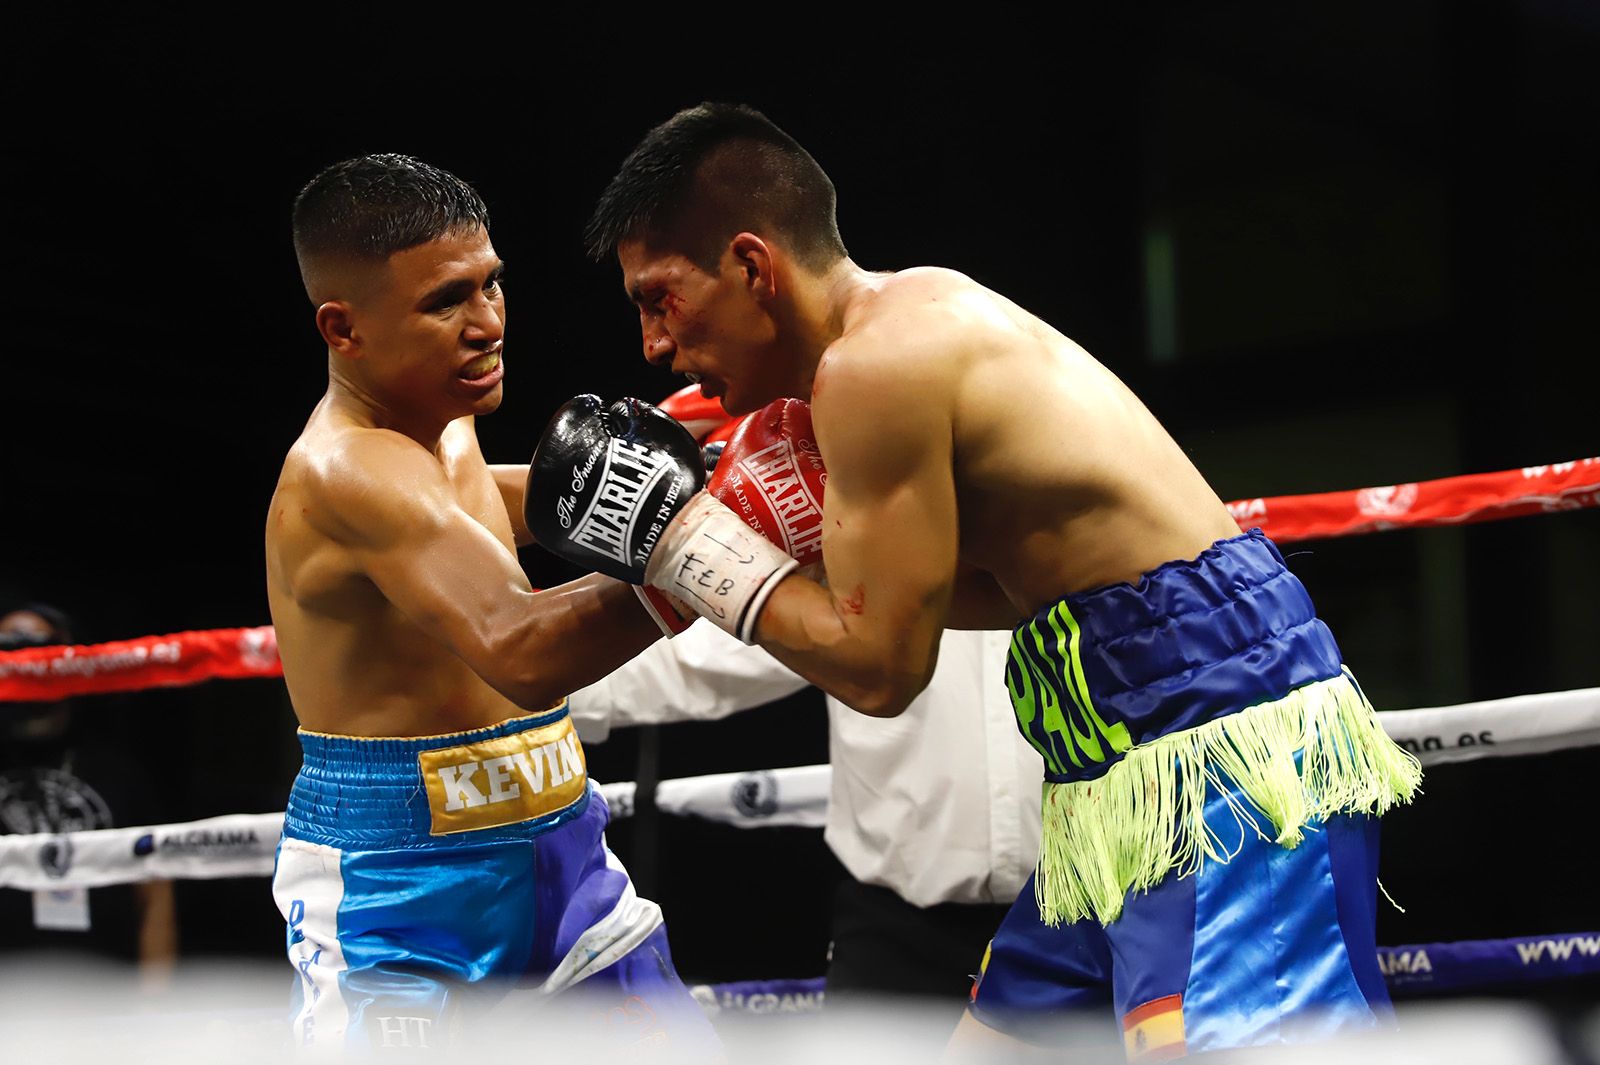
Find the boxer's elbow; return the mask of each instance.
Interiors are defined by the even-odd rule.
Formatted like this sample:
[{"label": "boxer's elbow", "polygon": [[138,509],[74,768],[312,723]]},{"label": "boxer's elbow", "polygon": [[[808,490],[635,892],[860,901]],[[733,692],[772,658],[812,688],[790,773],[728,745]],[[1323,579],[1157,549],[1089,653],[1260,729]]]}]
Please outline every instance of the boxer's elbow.
[{"label": "boxer's elbow", "polygon": [[525,711],[535,712],[549,708],[558,703],[569,694],[561,680],[551,676],[536,666],[521,668],[507,668],[503,664],[477,670],[481,678],[503,696]]},{"label": "boxer's elbow", "polygon": [[[892,625],[879,618],[862,617],[859,606],[842,608],[837,600],[827,605],[833,608],[801,615],[801,624],[780,625],[767,619],[788,620],[774,605],[779,602],[776,592],[762,616],[763,627],[757,631],[761,643],[787,664],[847,706],[866,716],[889,718],[900,716],[927,686],[936,664],[939,630],[917,617]],[[778,588],[781,593],[787,585],[804,583],[791,580]]]},{"label": "boxer's elbow", "polygon": [[825,654],[834,667],[831,683],[821,684],[835,697],[863,715],[879,718],[893,718],[902,714],[926,687],[934,671],[938,650],[937,637],[930,644],[916,627],[859,624],[846,626]]},{"label": "boxer's elbow", "polygon": [[880,718],[893,718],[902,714],[926,687],[932,673],[932,662],[909,662],[880,658],[859,666],[843,687],[847,690],[838,694],[845,703],[863,715]]},{"label": "boxer's elbow", "polygon": [[468,660],[481,679],[521,709],[532,712],[548,709],[569,695],[570,678],[551,667],[558,656],[540,653],[538,648],[529,648],[527,641],[508,633],[504,638],[490,637],[479,650],[477,661]]},{"label": "boxer's elbow", "polygon": [[541,678],[510,683],[504,687],[496,686],[498,690],[521,709],[531,713],[535,713],[555,707],[570,694],[567,686],[546,681]]},{"label": "boxer's elbow", "polygon": [[517,677],[498,683],[491,681],[493,687],[523,711],[530,713],[536,713],[551,709],[570,696],[572,689],[570,684],[551,678],[536,676],[532,677]]},{"label": "boxer's elbow", "polygon": [[886,688],[859,688],[843,701],[854,710],[866,716],[877,718],[895,718],[904,712],[914,696],[907,696]]}]

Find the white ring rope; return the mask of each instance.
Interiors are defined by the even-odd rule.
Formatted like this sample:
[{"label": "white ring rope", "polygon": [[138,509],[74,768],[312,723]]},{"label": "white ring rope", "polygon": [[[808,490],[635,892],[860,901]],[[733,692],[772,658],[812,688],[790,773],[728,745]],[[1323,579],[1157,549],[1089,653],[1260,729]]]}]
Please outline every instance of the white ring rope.
[{"label": "white ring rope", "polygon": [[[271,875],[283,813],[230,815],[183,823],[69,833],[0,836],[0,887],[28,890],[58,890],[160,879],[201,879]],[[1524,755],[1600,745],[1600,687],[1440,707],[1381,712],[1378,717],[1393,739],[1416,753],[1425,765],[1493,757]],[[831,768],[826,764],[664,780],[656,786],[655,805],[664,813],[697,817],[740,827],[822,827],[826,817]],[[636,785],[630,781],[599,786],[617,819],[632,815]]]},{"label": "white ring rope", "polygon": [[1439,707],[1380,712],[1378,717],[1389,736],[1418,756],[1424,766],[1485,758],[1534,754],[1600,745],[1600,688],[1588,688]]}]

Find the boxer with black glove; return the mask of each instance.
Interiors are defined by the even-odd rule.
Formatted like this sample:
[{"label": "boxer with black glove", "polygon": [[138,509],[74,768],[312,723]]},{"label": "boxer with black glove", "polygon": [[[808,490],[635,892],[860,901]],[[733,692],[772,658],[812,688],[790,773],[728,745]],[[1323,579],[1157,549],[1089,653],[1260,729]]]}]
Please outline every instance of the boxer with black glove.
[{"label": "boxer with black glove", "polygon": [[[497,410],[504,395],[506,296],[481,197],[461,179],[408,156],[370,155],[337,163],[313,177],[294,202],[293,243],[326,357],[327,390],[284,459],[264,528],[266,592],[305,760],[287,802],[272,891],[288,926],[287,955],[297,977],[294,1041],[326,1050],[391,1046],[398,1016],[412,1044],[448,1045],[514,987],[536,988],[542,1001],[578,988],[587,1006],[562,1000],[550,1010],[594,1020],[593,1035],[700,1061],[720,1052],[704,1012],[674,973],[660,907],[638,896],[604,839],[608,805],[592,780],[564,696],[606,674],[658,639],[625,583],[597,574],[542,591],[532,588],[514,552],[533,539],[523,520],[526,468],[489,466],[476,438],[476,420]],[[627,1011],[626,1033],[604,1018]],[[479,876],[459,876],[465,853]]]},{"label": "boxer with black glove", "polygon": [[596,395],[582,395],[568,402],[555,414],[532,457],[523,514],[536,539],[562,558],[617,578],[666,592],[746,643],[753,642],[754,622],[772,589],[799,564],[755,531],[715,496],[701,491],[705,470],[698,446],[687,430],[651,404],[630,398],[605,405]]}]

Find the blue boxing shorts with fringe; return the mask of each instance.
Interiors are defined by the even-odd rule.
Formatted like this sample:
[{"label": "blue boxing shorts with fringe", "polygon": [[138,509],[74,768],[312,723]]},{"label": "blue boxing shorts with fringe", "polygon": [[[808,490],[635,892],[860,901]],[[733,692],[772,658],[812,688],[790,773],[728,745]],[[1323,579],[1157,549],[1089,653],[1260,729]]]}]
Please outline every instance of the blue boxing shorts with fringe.
[{"label": "blue boxing shorts with fringe", "polygon": [[1215,544],[1194,560],[1163,564],[1137,581],[1066,596],[1016,627],[1006,677],[1022,733],[1044,758],[1043,834],[1037,870],[995,935],[973,992],[971,1010],[987,1025],[1035,1042],[1050,1042],[1062,1016],[1110,1004],[1119,1020],[1130,1060],[1151,1061],[1216,1049],[1305,1041],[1390,1023],[1392,1011],[1376,959],[1377,818],[1420,788],[1420,763],[1386,736],[1304,588],[1260,529]]}]

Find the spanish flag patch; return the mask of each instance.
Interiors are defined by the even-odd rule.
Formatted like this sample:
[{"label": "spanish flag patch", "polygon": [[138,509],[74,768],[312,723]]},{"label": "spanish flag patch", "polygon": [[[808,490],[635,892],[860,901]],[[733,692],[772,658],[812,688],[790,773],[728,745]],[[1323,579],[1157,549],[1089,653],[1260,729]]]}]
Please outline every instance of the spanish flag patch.
[{"label": "spanish flag patch", "polygon": [[989,964],[992,952],[992,940],[986,946],[980,965],[979,973],[973,976],[969,997],[969,1001],[976,1002],[979,986]]},{"label": "spanish flag patch", "polygon": [[1127,1012],[1123,1018],[1125,1049],[1129,1062],[1146,1063],[1164,1062],[1183,1057],[1186,1053],[1185,1037],[1181,995],[1170,995],[1147,1002]]}]

